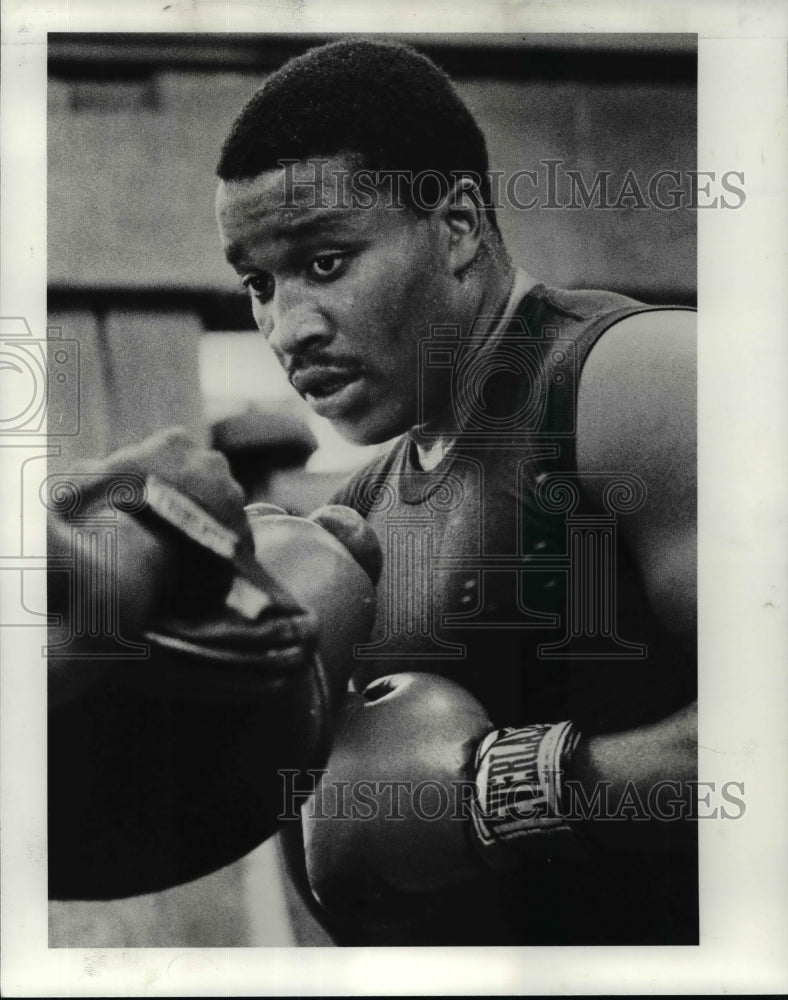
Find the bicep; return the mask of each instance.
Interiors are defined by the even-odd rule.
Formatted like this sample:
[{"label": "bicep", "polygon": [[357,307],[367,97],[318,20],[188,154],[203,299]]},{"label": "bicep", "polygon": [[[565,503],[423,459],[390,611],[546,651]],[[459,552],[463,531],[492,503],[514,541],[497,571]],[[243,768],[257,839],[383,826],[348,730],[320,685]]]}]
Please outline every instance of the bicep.
[{"label": "bicep", "polygon": [[696,483],[696,374],[695,314],[687,311],[662,311],[638,314],[611,327],[593,348],[583,369],[579,385],[577,444],[578,469],[584,489],[592,501],[600,501],[604,480],[598,473],[623,472],[636,475],[645,487],[645,503],[635,512],[620,518],[620,532],[634,556],[650,603],[662,626],[688,643],[694,642],[695,619]]}]

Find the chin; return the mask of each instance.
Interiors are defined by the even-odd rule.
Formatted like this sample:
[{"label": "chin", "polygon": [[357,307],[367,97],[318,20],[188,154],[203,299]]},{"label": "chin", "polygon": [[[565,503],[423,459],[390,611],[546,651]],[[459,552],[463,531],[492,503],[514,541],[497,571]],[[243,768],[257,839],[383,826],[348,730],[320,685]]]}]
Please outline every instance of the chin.
[{"label": "chin", "polygon": [[333,426],[344,439],[356,445],[363,446],[375,445],[391,441],[407,431],[413,424],[414,420],[387,420],[383,421],[372,418],[366,419],[362,418],[356,421],[351,420],[334,422]]}]

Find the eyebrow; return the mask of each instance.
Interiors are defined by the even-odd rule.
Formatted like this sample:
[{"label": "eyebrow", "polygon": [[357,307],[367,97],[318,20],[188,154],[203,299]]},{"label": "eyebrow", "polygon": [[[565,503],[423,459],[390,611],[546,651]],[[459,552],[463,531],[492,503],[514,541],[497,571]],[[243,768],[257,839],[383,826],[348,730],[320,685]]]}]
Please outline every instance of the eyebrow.
[{"label": "eyebrow", "polygon": [[306,217],[302,216],[295,218],[291,221],[282,221],[275,230],[276,235],[289,235],[294,233],[299,235],[304,232],[318,231],[332,226],[337,222],[347,222],[355,213],[347,207],[319,208],[313,210],[313,214]]},{"label": "eyebrow", "polygon": [[[305,217],[296,218],[291,221],[281,221],[272,229],[271,240],[290,239],[313,235],[332,228],[338,223],[348,222],[353,213],[348,208],[321,208],[315,210],[315,214]],[[240,243],[231,243],[225,252],[225,256],[230,265],[237,265],[245,258],[244,246]]]}]

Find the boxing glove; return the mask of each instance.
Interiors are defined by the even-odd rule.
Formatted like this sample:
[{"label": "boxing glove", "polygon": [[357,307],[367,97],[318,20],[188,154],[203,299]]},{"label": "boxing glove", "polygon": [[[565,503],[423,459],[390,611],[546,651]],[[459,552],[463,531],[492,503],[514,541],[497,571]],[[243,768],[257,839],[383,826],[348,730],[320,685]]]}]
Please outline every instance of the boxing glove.
[{"label": "boxing glove", "polygon": [[383,559],[381,546],[374,532],[360,514],[347,506],[336,504],[328,504],[311,513],[308,519],[319,524],[338,539],[342,543],[365,570],[374,587],[378,583],[382,569]]},{"label": "boxing glove", "polygon": [[360,695],[350,695],[339,717],[334,745],[315,795],[302,804],[302,817],[306,870],[313,895],[328,912],[339,915],[381,911],[400,895],[425,892],[478,876],[482,868],[472,845],[468,810],[473,789],[472,759],[478,743],[493,727],[483,707],[464,689],[441,677],[425,674],[399,674],[377,680]]},{"label": "boxing glove", "polygon": [[[49,737],[50,894],[55,898],[111,898],[162,889],[212,871],[243,855],[276,830],[283,809],[280,771],[319,766],[327,752],[334,708],[346,690],[355,643],[366,640],[374,615],[374,592],[369,578],[341,544],[316,523],[284,516],[267,505],[249,508],[237,537],[249,536],[260,561],[260,586],[271,580],[273,587],[256,610],[236,584],[256,577],[249,567],[221,587],[225,598],[206,610],[204,600],[191,609],[183,599],[167,600],[167,591],[156,591],[164,610],[142,632],[151,652],[143,662],[99,664],[103,681],[51,714]],[[232,578],[238,559],[218,567]],[[177,542],[176,534],[163,532],[167,544]],[[145,587],[144,572],[136,585]]]},{"label": "boxing glove", "polygon": [[48,510],[48,609],[50,616],[48,666],[50,707],[79,696],[93,682],[102,680],[110,662],[120,671],[141,652],[134,644],[145,626],[167,606],[209,609],[224,597],[236,572],[230,560],[217,558],[208,546],[195,543],[148,507],[150,485],[160,480],[202,511],[226,536],[234,538],[237,552],[250,558],[254,543],[244,511],[244,494],[232,477],[225,457],[200,446],[182,428],[171,428],[71,473],[48,477],[43,498]]},{"label": "boxing glove", "polygon": [[223,604],[207,615],[203,609],[186,609],[161,616],[144,634],[153,651],[152,660],[126,676],[135,684],[180,698],[211,701],[269,697],[284,684],[293,689],[305,680],[309,686],[304,695],[317,715],[333,714],[345,693],[354,664],[354,648],[368,637],[374,620],[375,594],[369,576],[340,541],[313,520],[289,516],[268,504],[253,504],[246,509],[259,566],[286,597],[285,605],[276,596],[266,601],[268,591],[259,592],[263,602],[240,615],[236,607],[248,599],[244,591],[251,588],[245,576],[236,578]]}]

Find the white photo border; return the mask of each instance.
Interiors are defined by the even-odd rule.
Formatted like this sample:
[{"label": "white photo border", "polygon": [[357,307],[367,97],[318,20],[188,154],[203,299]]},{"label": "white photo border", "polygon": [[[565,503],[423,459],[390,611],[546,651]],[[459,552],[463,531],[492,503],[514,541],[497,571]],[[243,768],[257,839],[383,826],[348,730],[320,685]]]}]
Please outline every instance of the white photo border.
[{"label": "white photo border", "polygon": [[[700,779],[744,782],[746,814],[739,822],[701,822],[701,944],[697,947],[376,949],[47,949],[45,669],[41,628],[2,628],[2,994],[8,996],[459,994],[778,993],[788,988],[788,863],[784,847],[788,818],[786,620],[788,574],[786,564],[788,347],[784,285],[788,119],[785,100],[787,8],[778,0],[617,3],[594,0],[572,3],[386,3],[250,0],[48,0],[4,0],[2,34],[2,316],[24,316],[37,338],[46,331],[46,33],[55,31],[300,32],[304,33],[472,31],[535,32],[691,32],[699,34],[699,170],[744,172],[746,203],[739,211],[699,211],[700,443]],[[5,482],[3,502],[15,505],[21,451],[0,447]],[[9,566],[22,527],[4,516],[0,521],[0,569]],[[26,521],[25,530],[43,533],[43,524]],[[44,453],[30,445],[30,461]]]}]

